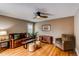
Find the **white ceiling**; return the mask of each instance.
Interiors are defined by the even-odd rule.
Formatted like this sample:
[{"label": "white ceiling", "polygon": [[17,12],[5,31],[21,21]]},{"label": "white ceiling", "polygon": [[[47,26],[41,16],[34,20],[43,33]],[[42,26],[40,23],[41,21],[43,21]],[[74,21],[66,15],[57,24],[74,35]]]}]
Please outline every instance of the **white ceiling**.
[{"label": "white ceiling", "polygon": [[[12,17],[21,19],[30,21],[34,22],[38,22],[47,20],[51,20],[52,18],[52,20],[58,18],[66,17],[70,16],[74,16],[79,7],[79,4],[75,3],[69,3],[71,4],[66,3],[60,4],[62,3],[0,3],[0,15],[3,15]],[[34,15],[34,11],[35,12],[37,8],[42,9],[43,9],[48,13],[54,14],[48,17],[50,18],[44,19],[33,19]]]}]

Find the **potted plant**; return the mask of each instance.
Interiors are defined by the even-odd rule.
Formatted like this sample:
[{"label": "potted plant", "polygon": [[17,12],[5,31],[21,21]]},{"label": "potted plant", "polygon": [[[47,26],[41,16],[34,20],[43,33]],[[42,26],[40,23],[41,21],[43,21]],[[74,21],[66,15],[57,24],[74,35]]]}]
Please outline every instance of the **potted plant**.
[{"label": "potted plant", "polygon": [[28,33],[29,37],[30,37],[34,39],[36,38],[38,32],[33,32],[31,33],[32,32]]}]

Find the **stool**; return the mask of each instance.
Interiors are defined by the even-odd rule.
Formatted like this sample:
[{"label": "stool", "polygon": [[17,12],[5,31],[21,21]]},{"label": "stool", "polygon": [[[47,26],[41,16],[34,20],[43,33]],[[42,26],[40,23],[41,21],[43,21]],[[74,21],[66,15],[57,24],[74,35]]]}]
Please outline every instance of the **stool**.
[{"label": "stool", "polygon": [[40,41],[36,41],[36,47],[39,48],[41,47],[41,42]]},{"label": "stool", "polygon": [[29,43],[28,50],[31,52],[35,51],[36,48],[35,43]]}]

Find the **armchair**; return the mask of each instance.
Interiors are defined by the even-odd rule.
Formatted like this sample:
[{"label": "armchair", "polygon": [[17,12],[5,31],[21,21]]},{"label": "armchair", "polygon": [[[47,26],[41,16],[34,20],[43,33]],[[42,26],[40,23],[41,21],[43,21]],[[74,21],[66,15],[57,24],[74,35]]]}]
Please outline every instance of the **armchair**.
[{"label": "armchair", "polygon": [[55,43],[56,46],[63,50],[74,50],[75,48],[75,39],[73,35],[67,34],[62,34],[62,38],[56,38]]}]

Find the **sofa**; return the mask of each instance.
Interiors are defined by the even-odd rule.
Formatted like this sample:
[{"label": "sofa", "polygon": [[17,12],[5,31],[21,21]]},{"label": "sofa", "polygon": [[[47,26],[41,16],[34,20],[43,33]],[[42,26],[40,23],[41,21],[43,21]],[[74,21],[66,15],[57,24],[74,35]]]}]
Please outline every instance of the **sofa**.
[{"label": "sofa", "polygon": [[15,48],[20,46],[23,45],[22,42],[26,41],[32,38],[26,36],[28,35],[25,33],[11,33],[10,35],[9,33],[10,44],[10,48]]},{"label": "sofa", "polygon": [[62,34],[62,37],[60,38],[56,38],[55,42],[55,46],[56,46],[61,49],[65,51],[66,50],[74,50],[75,48],[75,39],[74,35],[68,34]]}]

